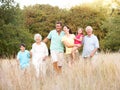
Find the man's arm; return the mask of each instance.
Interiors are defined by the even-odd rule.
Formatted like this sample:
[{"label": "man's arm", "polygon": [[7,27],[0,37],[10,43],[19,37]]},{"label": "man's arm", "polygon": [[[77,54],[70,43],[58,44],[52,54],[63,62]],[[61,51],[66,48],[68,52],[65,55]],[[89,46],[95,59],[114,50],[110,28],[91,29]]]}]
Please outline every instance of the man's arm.
[{"label": "man's arm", "polygon": [[91,52],[90,57],[93,57],[96,52],[98,49],[99,48],[96,48]]},{"label": "man's arm", "polygon": [[47,37],[42,41],[45,43],[47,43],[49,39]]},{"label": "man's arm", "polygon": [[98,50],[99,46],[99,42],[97,37],[95,37],[95,42],[94,47],[95,47],[93,51],[91,52],[90,57],[93,57],[97,50]]}]

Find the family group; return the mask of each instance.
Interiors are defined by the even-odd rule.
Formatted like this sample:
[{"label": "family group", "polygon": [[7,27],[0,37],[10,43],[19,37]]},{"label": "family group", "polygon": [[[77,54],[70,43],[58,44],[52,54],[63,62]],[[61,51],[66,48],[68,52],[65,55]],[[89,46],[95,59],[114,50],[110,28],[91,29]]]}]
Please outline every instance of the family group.
[{"label": "family group", "polygon": [[[46,59],[48,56],[48,49],[46,45],[46,44],[50,39],[50,52],[53,68],[55,72],[59,74],[62,73],[62,67],[65,60],[64,56],[67,55],[69,55],[71,58],[71,60],[68,60],[68,66],[70,66],[70,67],[75,63],[76,53],[78,50],[78,49],[83,47],[82,56],[83,60],[90,60],[94,58],[97,53],[97,51],[99,47],[99,42],[97,36],[93,34],[93,28],[90,26],[85,27],[86,35],[83,34],[83,28],[78,28],[76,35],[72,33],[72,32],[69,26],[65,25],[63,27],[62,22],[58,21],[55,25],[55,30],[51,30],[46,38],[42,40],[42,36],[39,34],[35,34],[34,37],[35,43],[33,43],[32,47],[33,48],[29,51],[25,49],[25,44],[21,44],[20,46],[20,50],[17,55],[17,62],[18,60],[21,68],[22,69],[28,68],[30,60],[31,57],[32,63],[36,71],[36,75],[38,78],[40,74],[46,75]],[[65,55],[64,53],[65,51]]]}]

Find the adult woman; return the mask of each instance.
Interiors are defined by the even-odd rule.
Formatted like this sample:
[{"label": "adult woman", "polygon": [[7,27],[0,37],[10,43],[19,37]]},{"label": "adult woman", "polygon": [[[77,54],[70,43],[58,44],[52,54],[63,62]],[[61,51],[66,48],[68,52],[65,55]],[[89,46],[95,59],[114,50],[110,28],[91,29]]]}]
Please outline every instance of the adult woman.
[{"label": "adult woman", "polygon": [[40,34],[35,34],[34,38],[35,42],[32,46],[31,55],[32,53],[32,62],[36,70],[36,76],[39,77],[39,70],[41,73],[41,75],[45,75],[46,73],[46,61],[45,63],[46,58],[48,55],[48,49],[45,43],[40,41],[42,40],[42,38]]},{"label": "adult woman", "polygon": [[68,61],[70,67],[74,61],[73,62],[72,49],[74,45],[74,41],[75,35],[71,33],[73,32],[71,30],[68,26],[64,26],[63,29],[65,33],[65,35],[62,39],[63,44],[65,45],[66,51],[66,55],[72,58],[69,60]]},{"label": "adult woman", "polygon": [[74,39],[74,48],[73,46],[72,52],[73,60],[75,60],[76,55],[75,55],[77,50],[82,46],[82,41],[84,36],[83,33],[83,29],[82,28],[78,28],[77,33]]}]

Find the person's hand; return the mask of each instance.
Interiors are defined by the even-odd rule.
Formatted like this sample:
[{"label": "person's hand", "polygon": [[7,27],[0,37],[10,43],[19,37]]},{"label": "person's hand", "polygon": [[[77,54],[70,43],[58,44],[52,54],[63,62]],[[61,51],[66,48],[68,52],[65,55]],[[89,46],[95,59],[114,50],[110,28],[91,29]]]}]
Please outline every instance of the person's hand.
[{"label": "person's hand", "polygon": [[73,48],[74,45],[66,45],[66,47],[71,48]]},{"label": "person's hand", "polygon": [[94,55],[94,53],[91,53],[90,55],[91,59]]},{"label": "person's hand", "polygon": [[77,40],[76,36],[74,39]]},{"label": "person's hand", "polygon": [[32,51],[30,51],[30,57],[32,57]]},{"label": "person's hand", "polygon": [[46,55],[44,58],[43,56],[43,61],[45,61],[47,57]]}]

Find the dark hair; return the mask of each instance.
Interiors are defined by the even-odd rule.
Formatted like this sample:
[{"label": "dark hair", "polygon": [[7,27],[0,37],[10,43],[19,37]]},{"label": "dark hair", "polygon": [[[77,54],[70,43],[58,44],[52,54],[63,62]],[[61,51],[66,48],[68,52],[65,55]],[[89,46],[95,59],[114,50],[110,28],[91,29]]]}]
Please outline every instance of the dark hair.
[{"label": "dark hair", "polygon": [[69,29],[69,33],[72,34],[72,31],[68,25],[63,25]]},{"label": "dark hair", "polygon": [[21,42],[20,47],[22,46],[25,47],[27,46],[23,43],[22,44]]},{"label": "dark hair", "polygon": [[56,24],[60,24],[62,27],[62,22],[61,21],[57,21]]}]

